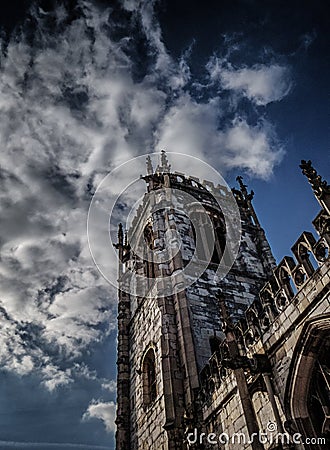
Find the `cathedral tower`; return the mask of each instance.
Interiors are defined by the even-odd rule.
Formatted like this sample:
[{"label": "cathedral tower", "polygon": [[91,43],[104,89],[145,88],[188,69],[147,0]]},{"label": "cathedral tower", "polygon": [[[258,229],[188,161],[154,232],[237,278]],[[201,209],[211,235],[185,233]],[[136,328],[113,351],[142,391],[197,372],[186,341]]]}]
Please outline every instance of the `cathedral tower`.
[{"label": "cathedral tower", "polygon": [[[241,177],[237,178],[238,188],[233,190],[172,171],[165,153],[162,152],[159,164],[155,170],[147,158],[146,195],[130,228],[125,236],[121,225],[118,231],[119,270],[117,416],[116,450],[181,450],[187,448],[185,432],[191,422],[197,424],[201,418],[200,399],[201,371],[224,339],[223,318],[220,311],[219,294],[224,297],[229,314],[234,323],[243,317],[245,311],[257,298],[260,290],[270,277],[275,266],[275,261],[252,204],[253,192],[248,192]],[[238,255],[234,255],[240,239]],[[235,232],[240,229],[240,236]]]}]

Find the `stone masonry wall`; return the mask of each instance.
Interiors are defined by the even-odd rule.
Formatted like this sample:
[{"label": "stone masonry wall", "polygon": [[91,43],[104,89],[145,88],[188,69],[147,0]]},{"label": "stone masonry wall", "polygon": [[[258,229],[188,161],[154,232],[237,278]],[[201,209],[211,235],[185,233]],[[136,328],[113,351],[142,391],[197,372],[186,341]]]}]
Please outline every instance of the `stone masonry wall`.
[{"label": "stone masonry wall", "polygon": [[[222,281],[216,277],[217,264],[210,263],[201,276],[189,275],[194,282],[182,292],[162,297],[162,282],[152,281],[153,296],[131,299],[129,332],[130,406],[130,422],[131,450],[182,450],[175,437],[183,438],[184,411],[194,411],[193,420],[202,428],[197,430],[197,445],[202,438],[205,449],[216,448],[224,450],[251,449],[243,410],[231,364],[235,364],[245,371],[260,431],[266,433],[268,424],[277,422],[270,400],[272,386],[282,424],[287,418],[288,400],[286,390],[292,371],[292,360],[302,340],[302,331],[309,320],[330,314],[330,261],[328,256],[330,238],[329,233],[329,215],[319,218],[320,241],[316,242],[310,233],[304,233],[293,249],[297,262],[286,256],[276,269],[269,245],[251,204],[253,193],[248,193],[240,178],[240,191],[233,190],[240,210],[242,233],[239,253],[230,271]],[[224,209],[219,215],[232,214],[229,205],[227,210],[228,191],[223,187],[215,187],[210,183],[199,183],[197,179],[166,173],[146,176],[148,189],[155,192],[148,223],[152,225],[153,240],[149,249],[158,252],[169,248],[165,236],[178,231],[182,243],[179,254],[170,261],[155,264],[155,275],[170,276],[188,265],[195,251],[194,234],[179,191],[184,190],[205,207],[214,211],[218,208],[213,196],[219,196]],[[232,321],[236,324],[235,335],[241,354],[232,360],[224,353],[225,345],[211,356],[210,338],[214,336],[224,339],[218,301],[219,291],[222,295]],[[155,351],[157,397],[149,406],[143,400],[142,365],[143,358],[150,347]],[[143,205],[134,223],[143,243],[145,221]],[[225,433],[230,441],[215,444],[203,440],[200,433],[214,433],[214,439]],[[129,265],[142,274],[145,270],[145,261],[135,259],[130,255]],[[252,368],[255,354],[266,356],[267,368]],[[163,186],[176,189],[175,199],[157,189]],[[313,253],[320,267],[315,270],[309,265],[308,252]],[[231,437],[240,433],[244,436],[243,441],[231,441]],[[175,211],[175,204],[184,206],[182,211]],[[272,447],[271,441],[263,444],[266,450]],[[152,209],[159,204],[164,209]]]},{"label": "stone masonry wall", "polygon": [[[210,449],[228,450],[247,449],[251,449],[248,432],[234,376],[231,371],[223,380],[221,386],[217,389],[204,407],[203,412],[203,418],[205,425],[205,434],[214,433],[217,444],[211,443],[206,447]],[[258,391],[253,394],[252,398],[259,426],[261,432],[269,434],[267,426],[270,422],[275,424],[275,417],[267,393],[262,391]],[[264,445],[266,450],[271,447],[271,440]],[[205,437],[202,442],[207,443]],[[279,401],[277,401],[280,409],[281,407]],[[201,430],[198,431],[200,436]]]},{"label": "stone masonry wall", "polygon": [[[249,356],[266,352],[271,364],[271,378],[275,393],[278,407],[283,423],[285,422],[285,404],[287,400],[285,396],[292,359],[295,349],[302,336],[302,331],[304,324],[312,319],[330,314],[330,261],[328,258],[305,283],[291,301],[269,326],[268,328],[255,343],[247,348]],[[213,432],[217,434],[224,432],[231,436],[235,433],[243,432],[246,437],[247,432],[234,377],[231,371],[226,370],[220,382],[214,379],[214,388],[204,403],[203,416],[207,432]],[[253,402],[261,432],[267,431],[267,423],[276,421],[266,392],[263,390],[253,393]],[[238,448],[235,444],[229,443],[220,447],[229,450],[233,450]],[[252,449],[248,443],[239,448]],[[296,449],[303,450],[303,445],[296,445]],[[265,448],[269,448],[270,444],[266,443]],[[213,445],[208,448],[218,448]]]},{"label": "stone masonry wall", "polygon": [[[165,410],[163,390],[163,383],[161,367],[161,313],[159,309],[155,298],[146,298],[135,311],[135,315],[131,318],[130,335],[130,357],[131,379],[131,449],[167,450],[167,436],[163,426],[165,422]],[[155,350],[156,364],[157,396],[156,400],[150,407],[146,407],[143,403],[143,391],[141,367],[143,356],[150,347]]]},{"label": "stone masonry wall", "polygon": [[[224,292],[227,306],[230,310],[231,316],[235,321],[243,316],[244,312],[251,303],[258,298],[259,291],[267,279],[266,269],[263,265],[258,246],[257,228],[241,209],[241,219],[242,233],[239,253],[232,268],[226,277],[220,281],[216,276],[217,265],[211,263],[205,271],[191,286],[186,289],[186,295],[190,306],[191,318],[191,323],[194,339],[196,356],[199,370],[205,365],[211,355],[209,339],[213,336],[224,337],[221,328],[221,320],[219,315],[218,296],[220,289]],[[180,235],[183,245],[181,251],[183,260],[188,262],[194,253],[195,247],[189,217],[176,213],[175,218],[176,228]],[[204,195],[200,199],[204,206],[214,206],[214,201],[208,200]],[[191,194],[198,198],[198,192],[192,191]],[[176,199],[180,202],[180,198]]]}]

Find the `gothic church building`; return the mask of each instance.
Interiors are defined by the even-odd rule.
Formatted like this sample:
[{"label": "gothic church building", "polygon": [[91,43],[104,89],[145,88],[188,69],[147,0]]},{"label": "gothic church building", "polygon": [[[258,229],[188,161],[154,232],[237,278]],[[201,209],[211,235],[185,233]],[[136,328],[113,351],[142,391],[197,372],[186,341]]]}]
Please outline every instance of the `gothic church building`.
[{"label": "gothic church building", "polygon": [[[166,155],[162,153],[159,165],[154,170],[148,158],[145,180],[148,200],[142,203],[127,235],[119,225],[117,247],[119,256],[116,450],[248,449],[257,450],[278,449],[319,450],[329,448],[330,424],[330,261],[330,186],[317,174],[310,161],[302,161],[300,168],[308,180],[320,205],[320,212],[313,221],[315,233],[303,232],[292,248],[292,256],[287,256],[277,265],[252,203],[253,195],[238,176],[238,189],[230,190],[171,170]],[[231,214],[229,199],[233,195],[239,210],[241,233],[239,252],[232,263],[225,251],[227,240],[226,215]],[[167,261],[161,262],[155,255],[164,248],[165,237],[169,231],[180,238],[179,250],[174,252],[169,248]],[[194,271],[200,265],[202,269],[192,284],[179,277],[195,259]],[[175,206],[182,201],[180,192],[192,199],[185,212]],[[216,277],[219,264],[231,266],[224,278]],[[211,224],[214,238],[210,247],[205,229]],[[140,289],[131,287],[133,274]],[[276,434],[285,435],[286,439],[274,440]],[[206,211],[206,224],[198,205]]]}]

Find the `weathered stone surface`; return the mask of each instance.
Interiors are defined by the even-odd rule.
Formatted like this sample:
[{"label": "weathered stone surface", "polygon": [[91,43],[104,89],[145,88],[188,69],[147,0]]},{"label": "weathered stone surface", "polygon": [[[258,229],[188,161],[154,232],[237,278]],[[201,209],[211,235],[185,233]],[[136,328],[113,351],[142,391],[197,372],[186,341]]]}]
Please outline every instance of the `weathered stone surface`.
[{"label": "weathered stone surface", "polygon": [[[249,444],[247,424],[253,415],[260,432],[270,434],[269,424],[275,424],[276,431],[284,432],[284,423],[292,435],[296,431],[306,436],[315,437],[314,417],[309,408],[312,392],[315,397],[322,387],[320,367],[327,365],[322,349],[330,349],[330,263],[328,253],[330,239],[327,227],[322,225],[328,212],[325,208],[315,221],[320,236],[318,240],[310,233],[304,232],[292,248],[295,258],[285,257],[276,268],[270,247],[251,203],[253,197],[239,177],[240,190],[233,190],[241,215],[242,237],[239,254],[226,278],[219,282],[215,276],[217,264],[212,262],[192,285],[172,295],[164,296],[164,279],[180,271],[189,263],[195,252],[194,234],[188,216],[174,208],[156,208],[168,200],[161,190],[162,186],[171,187],[187,192],[207,208],[215,209],[215,197],[220,196],[224,205],[228,193],[225,188],[178,174],[163,174],[160,169],[154,174],[149,170],[146,180],[149,192],[155,192],[152,215],[144,218],[145,205],[142,205],[133,224],[133,235],[142,234],[148,220],[148,243],[158,255],[166,248],[171,260],[158,263],[148,263],[132,255],[120,268],[118,318],[118,381],[116,450],[180,450],[187,449],[187,433],[197,430],[199,438],[204,432],[203,445],[192,445],[191,448],[252,449],[271,448],[271,441],[257,444]],[[150,295],[142,298],[124,293],[120,288],[128,269],[140,274],[153,272],[155,279],[150,282]],[[154,353],[156,397],[149,403],[145,401],[149,375],[145,373],[143,361],[150,348]],[[242,392],[237,370],[244,374],[252,407],[249,412],[242,407]],[[211,443],[205,439],[212,432],[211,440],[225,434],[230,438],[239,432],[245,437],[246,442]],[[167,230],[175,231],[181,240],[180,253],[173,254],[176,243],[173,237],[167,249]],[[223,296],[230,319],[225,319],[219,308],[219,292]],[[184,200],[179,193],[172,203],[181,204]],[[301,449],[310,447],[297,444],[293,448]],[[230,332],[234,343],[229,344],[228,336]],[[163,154],[163,165],[168,163]],[[322,200],[321,206],[329,204]]]}]

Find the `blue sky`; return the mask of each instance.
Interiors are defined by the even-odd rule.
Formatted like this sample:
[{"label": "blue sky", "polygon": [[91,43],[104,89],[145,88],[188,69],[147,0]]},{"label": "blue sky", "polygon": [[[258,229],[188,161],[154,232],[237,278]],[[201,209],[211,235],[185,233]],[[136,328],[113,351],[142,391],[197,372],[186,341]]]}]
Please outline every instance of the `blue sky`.
[{"label": "blue sky", "polygon": [[306,179],[299,168],[300,159],[311,159],[319,173],[329,180],[329,40],[327,30],[327,4],[322,1],[211,1],[203,8],[200,2],[143,0],[103,1],[17,1],[2,7],[1,17],[0,108],[0,178],[1,182],[0,337],[0,448],[82,448],[86,449],[113,448],[115,384],[116,293],[103,279],[95,268],[89,252],[86,234],[87,211],[93,194],[102,178],[119,163],[148,152],[165,150],[185,153],[203,159],[222,174],[230,186],[234,186],[236,176],[240,174],[255,193],[254,204],[278,261],[285,255],[303,230],[312,230],[311,221],[320,210]]},{"label": "blue sky", "polygon": [[[191,72],[200,77],[206,76],[202,69],[208,60],[210,54],[222,55],[229,51],[224,42],[229,41],[234,48],[230,62],[237,67],[247,67],[265,63],[283,64],[290,72],[291,90],[279,101],[271,102],[259,108],[258,117],[266,118],[274,127],[277,136],[285,152],[281,162],[274,166],[272,174],[266,181],[245,174],[245,181],[256,192],[254,203],[273,248],[274,254],[278,262],[289,250],[304,228],[312,230],[311,220],[318,212],[319,206],[300,170],[299,165],[301,159],[311,159],[318,170],[326,179],[330,179],[330,136],[329,119],[330,109],[328,80],[329,76],[329,36],[327,32],[327,8],[322,1],[310,2],[284,1],[262,2],[247,1],[235,2],[229,1],[213,2],[212,15],[209,9],[191,6],[191,2],[181,1],[178,5],[170,7],[171,1],[159,8],[164,38],[168,48],[179,58],[183,49],[192,46],[190,62]],[[253,112],[242,103],[237,111],[243,115],[248,115],[252,119]],[[226,178],[233,186],[235,177],[239,171],[235,168]]]}]

